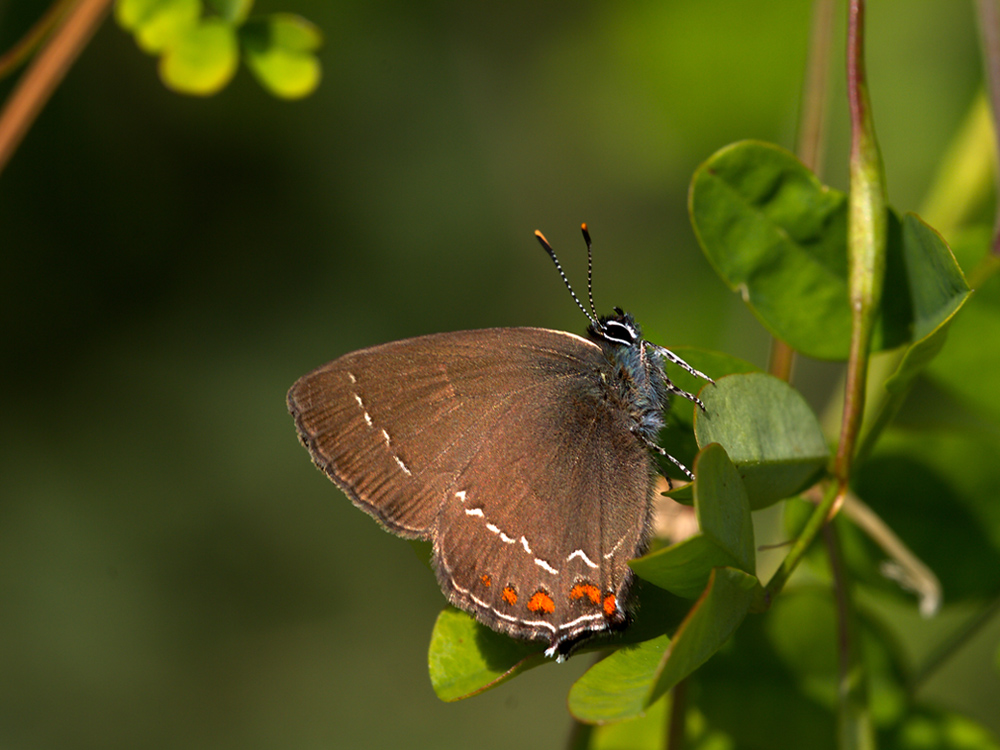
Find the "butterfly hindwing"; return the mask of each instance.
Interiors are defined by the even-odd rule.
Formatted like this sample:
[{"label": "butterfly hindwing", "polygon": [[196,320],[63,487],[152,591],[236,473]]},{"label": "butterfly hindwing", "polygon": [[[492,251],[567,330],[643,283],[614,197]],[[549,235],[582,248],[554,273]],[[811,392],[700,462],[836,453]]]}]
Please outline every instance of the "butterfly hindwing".
[{"label": "butterfly hindwing", "polygon": [[553,646],[623,623],[622,601],[630,579],[627,560],[643,550],[648,524],[651,460],[644,444],[633,433],[630,415],[617,398],[614,368],[599,345],[568,333],[530,328],[508,328],[438,334],[391,343],[348,354],[299,379],[287,398],[301,438],[317,464],[359,506],[397,535],[433,540],[439,581],[450,601],[496,629],[521,637],[549,639]]}]

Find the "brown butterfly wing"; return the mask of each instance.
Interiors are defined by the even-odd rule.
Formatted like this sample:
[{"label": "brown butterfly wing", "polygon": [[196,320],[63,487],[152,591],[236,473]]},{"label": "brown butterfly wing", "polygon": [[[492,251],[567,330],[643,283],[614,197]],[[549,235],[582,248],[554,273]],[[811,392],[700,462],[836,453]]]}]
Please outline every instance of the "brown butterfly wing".
[{"label": "brown butterfly wing", "polygon": [[361,508],[400,536],[433,540],[439,582],[451,602],[497,630],[521,637],[547,639],[555,646],[624,622],[623,602],[631,576],[626,561],[644,549],[648,525],[651,459],[643,443],[631,432],[631,418],[615,396],[613,368],[598,345],[571,334],[523,327],[438,334],[383,345],[349,354],[299,379],[287,398],[301,438],[318,466]]}]

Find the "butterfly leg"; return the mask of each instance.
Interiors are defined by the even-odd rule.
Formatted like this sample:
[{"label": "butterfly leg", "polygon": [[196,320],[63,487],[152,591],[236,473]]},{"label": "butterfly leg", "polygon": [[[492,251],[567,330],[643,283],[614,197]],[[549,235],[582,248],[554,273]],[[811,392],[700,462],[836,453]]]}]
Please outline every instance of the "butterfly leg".
[{"label": "butterfly leg", "polygon": [[[645,444],[649,448],[670,461],[681,470],[690,481],[694,481],[695,477],[691,471],[683,464],[671,455],[657,443],[651,440],[637,430],[632,430]],[[673,489],[672,480],[664,474],[664,477],[667,481],[670,489]]]},{"label": "butterfly leg", "polygon": [[664,384],[667,390],[692,402],[698,406],[704,412],[707,410],[703,402],[696,396],[678,387],[669,380],[669,378],[664,378]]},{"label": "butterfly leg", "polygon": [[663,357],[684,369],[694,376],[714,384],[714,380],[705,374],[695,369],[671,351],[661,346],[647,342],[652,347]]}]

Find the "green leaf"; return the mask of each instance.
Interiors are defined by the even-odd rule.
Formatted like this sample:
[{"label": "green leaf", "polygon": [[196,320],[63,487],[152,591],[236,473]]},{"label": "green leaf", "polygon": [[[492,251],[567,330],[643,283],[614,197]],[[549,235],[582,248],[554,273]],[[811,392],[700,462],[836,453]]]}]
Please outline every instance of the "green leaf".
[{"label": "green leaf", "polygon": [[665,656],[665,662],[652,692],[650,702],[654,701],[703,664],[724,645],[743,621],[760,586],[756,577],[732,568],[725,567],[715,569],[704,595],[696,604],[675,634],[673,641]]},{"label": "green leaf", "polygon": [[756,572],[753,530],[747,495],[736,469],[720,445],[712,444],[704,449],[695,462],[698,479],[694,484],[694,497],[701,533],[679,543],[630,562],[630,566],[640,577],[679,596],[693,598],[699,596],[707,585],[713,568],[726,566],[739,568],[752,575]]},{"label": "green leaf", "polygon": [[574,685],[569,694],[569,707],[572,714],[582,721],[595,722],[617,721],[636,717],[668,690],[710,658],[732,634],[743,620],[759,585],[756,578],[733,568],[717,568],[713,572],[705,592],[679,627],[672,641],[664,635],[635,647],[620,649],[590,669]]},{"label": "green leaf", "polygon": [[212,8],[222,19],[232,24],[237,25],[245,21],[253,5],[253,0],[206,0],[208,6]]},{"label": "green leaf", "polygon": [[316,26],[303,18],[290,14],[276,14],[247,24],[241,31],[241,38],[248,66],[263,86],[278,96],[291,99],[304,97],[312,92],[319,84],[321,73],[319,62],[313,53],[322,43],[322,35]]},{"label": "green leaf", "polygon": [[[691,184],[690,207],[692,221],[705,254],[726,283],[741,295],[764,326],[774,335],[804,354],[823,359],[846,359],[849,348],[851,320],[848,302],[846,246],[846,196],[825,186],[790,153],[772,145],[748,141],[731,145],[717,152],[697,170]],[[921,338],[954,312],[964,292],[964,281],[943,241],[913,215],[901,221],[890,211],[887,218],[888,240],[884,291],[872,343],[873,350],[889,349]]]},{"label": "green leaf", "polygon": [[571,688],[568,701],[570,712],[581,721],[600,723],[630,719],[641,716],[647,707],[651,705],[650,694],[661,667],[661,663],[671,641],[665,634],[657,638],[629,647],[620,649],[596,664],[581,677]]},{"label": "green leaf", "polygon": [[755,550],[753,528],[747,494],[738,472],[722,446],[712,442],[704,448],[697,458],[695,465],[697,480],[694,487],[695,507],[701,531],[737,562],[737,567],[751,575],[756,574]]},{"label": "green leaf", "polygon": [[691,183],[689,202],[692,223],[705,254],[725,283],[742,297],[769,331],[801,352],[823,359],[845,358],[850,334],[850,318],[847,303],[846,196],[821,184],[791,153],[770,144],[746,141],[722,148],[697,169]]},{"label": "green leaf", "polygon": [[669,697],[665,697],[646,709],[644,714],[634,719],[592,727],[590,741],[586,746],[587,750],[662,750],[664,739],[664,729],[667,719],[666,713],[670,704]]},{"label": "green leaf", "polygon": [[434,691],[441,700],[450,702],[473,696],[507,681],[517,674],[544,663],[543,646],[536,642],[516,640],[492,631],[465,613],[452,608],[446,608],[439,615],[432,634],[428,656],[429,672]]},{"label": "green leaf", "polygon": [[[907,398],[916,379],[943,349],[951,323],[970,295],[970,291],[959,266],[944,241],[915,215],[907,215],[903,221],[904,251],[908,257],[907,267],[913,274],[909,284],[912,291],[915,342],[907,348],[893,373],[883,384],[886,394],[875,418],[868,425],[857,456],[862,460],[871,452],[871,448]],[[942,403],[942,399],[931,399],[931,408],[924,406],[921,410],[923,419],[933,419],[944,410],[936,407]],[[966,418],[965,410],[952,408],[954,423]]]},{"label": "green leaf", "polygon": [[811,484],[827,464],[829,451],[816,418],[800,394],[784,382],[763,373],[725,376],[718,380],[715,386],[704,389],[701,394],[707,410],[695,415],[695,434],[700,446],[715,442],[722,445],[738,469],[746,488],[751,509],[759,509],[795,494]]},{"label": "green leaf", "polygon": [[[661,431],[659,443],[667,452],[690,468],[699,449],[692,433],[694,413],[699,408],[684,399],[674,397],[666,415],[667,427]],[[715,379],[734,373],[757,372],[758,368],[746,361],[723,353],[690,347],[678,347],[671,350],[695,368]],[[669,376],[674,384],[685,391],[696,394],[706,388],[710,390],[713,386],[677,367],[668,365],[667,369]],[[667,494],[677,501],[690,505],[693,500],[691,485],[683,484]],[[660,468],[676,478],[681,476],[668,461],[662,461]]]},{"label": "green leaf", "polygon": [[217,92],[227,84],[234,74],[238,63],[238,49],[234,29],[224,21],[217,19],[208,19],[196,26],[184,31],[162,55],[159,67],[161,78],[168,87],[180,93],[206,96]]},{"label": "green leaf", "polygon": [[134,33],[137,43],[141,49],[150,54],[160,53],[197,24],[203,9],[200,0],[120,0],[115,7],[116,20],[122,27]]},{"label": "green leaf", "polygon": [[902,221],[903,248],[911,293],[914,343],[908,348],[895,372],[883,385],[890,394],[903,394],[916,376],[934,359],[944,346],[949,325],[971,294],[960,267],[943,239],[914,214],[907,214]]},{"label": "green leaf", "polygon": [[[1000,426],[1000,388],[996,388],[997,374],[1000,370],[1000,347],[991,343],[1000,340],[1000,276],[993,276],[983,283],[963,307],[962,312],[949,327],[948,340],[942,356],[930,365],[928,374],[982,417]],[[963,258],[979,260],[989,252],[989,231],[983,231],[975,235],[970,235],[955,244],[955,252]]]},{"label": "green leaf", "polygon": [[912,340],[918,341],[929,336],[951,319],[969,296],[970,289],[954,256],[941,236],[914,214],[905,214],[902,224],[903,249],[913,312],[913,327]]},{"label": "green leaf", "polygon": [[[674,347],[671,351],[695,368],[716,380],[726,375],[754,372],[760,372],[759,368],[747,361],[721,352],[692,347]],[[668,364],[667,369],[671,381],[680,388],[696,395],[702,390],[713,386],[682,369]],[[697,407],[680,398],[674,397],[671,403],[670,415],[675,415],[679,423],[688,427],[692,425],[694,412]]]},{"label": "green leaf", "polygon": [[700,533],[683,541],[631,561],[630,565],[636,574],[653,584],[682,597],[693,599],[701,595],[707,584],[713,568],[726,566],[737,567],[736,560],[712,540]]},{"label": "green leaf", "polygon": [[[473,616],[448,606],[440,614],[433,631],[428,658],[432,683],[441,700],[452,701],[473,696],[499,685],[520,673],[553,660],[542,657],[547,643],[518,640],[495,632],[474,620]],[[659,636],[682,620],[684,613],[678,606],[682,601],[653,586],[646,586],[638,580],[629,595],[631,601],[639,601],[633,621],[625,631],[596,636],[582,644],[571,656],[642,642]]]}]

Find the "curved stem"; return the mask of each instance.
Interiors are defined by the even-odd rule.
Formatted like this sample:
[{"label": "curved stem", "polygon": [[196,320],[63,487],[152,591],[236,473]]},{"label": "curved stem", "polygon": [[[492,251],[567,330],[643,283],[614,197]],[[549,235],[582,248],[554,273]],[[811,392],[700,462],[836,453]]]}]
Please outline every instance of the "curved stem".
[{"label": "curved stem", "polygon": [[849,289],[852,318],[852,332],[840,439],[834,464],[834,472],[840,486],[839,494],[842,501],[847,489],[855,447],[863,416],[869,351],[875,316],[879,307],[884,276],[887,229],[887,204],[883,167],[875,132],[865,74],[864,43],[864,0],[851,0],[849,8],[848,47],[848,92],[851,116],[851,146],[848,245]]},{"label": "curved stem", "polygon": [[6,77],[11,73],[32,54],[61,19],[75,0],[57,0],[29,30],[23,37],[19,40],[6,52],[0,56],[0,80]]},{"label": "curved stem", "polygon": [[883,564],[882,571],[885,576],[893,579],[904,589],[914,592],[919,597],[919,612],[926,617],[930,617],[939,610],[943,595],[940,581],[931,569],[918,558],[885,522],[881,517],[859,498],[852,493],[847,496],[843,509],[844,514],[889,556],[891,563]]},{"label": "curved stem", "polygon": [[14,89],[0,114],[0,171],[1,173],[33,122],[103,19],[111,4],[111,0],[79,0],[68,12],[64,21],[32,63]]}]

